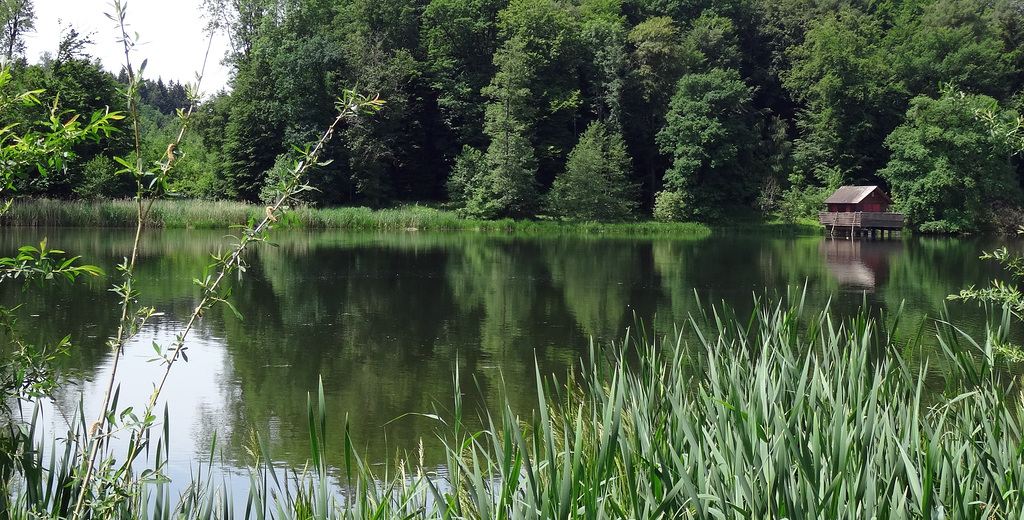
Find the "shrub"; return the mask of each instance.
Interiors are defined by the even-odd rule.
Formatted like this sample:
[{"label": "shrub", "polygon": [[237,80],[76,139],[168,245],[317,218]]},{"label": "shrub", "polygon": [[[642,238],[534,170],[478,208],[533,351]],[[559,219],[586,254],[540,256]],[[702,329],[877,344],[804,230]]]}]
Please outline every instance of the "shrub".
[{"label": "shrub", "polygon": [[686,205],[682,194],[677,191],[664,190],[657,193],[653,212],[654,220],[661,222],[678,222],[683,221],[686,213]]},{"label": "shrub", "polygon": [[486,174],[486,168],[483,153],[465,144],[461,153],[457,158],[446,186],[452,206],[460,209],[465,206],[471,195],[471,188],[479,183],[481,178]]},{"label": "shrub", "polygon": [[778,209],[780,217],[783,221],[791,223],[807,218],[816,219],[818,212],[823,210],[825,200],[829,194],[827,189],[823,187],[809,186],[801,188],[795,186],[784,192],[778,204]]},{"label": "shrub", "polygon": [[75,195],[84,199],[111,198],[115,199],[130,196],[134,190],[134,180],[131,176],[118,172],[121,168],[109,157],[102,155],[97,155],[84,164],[83,171],[83,181],[74,188]]}]

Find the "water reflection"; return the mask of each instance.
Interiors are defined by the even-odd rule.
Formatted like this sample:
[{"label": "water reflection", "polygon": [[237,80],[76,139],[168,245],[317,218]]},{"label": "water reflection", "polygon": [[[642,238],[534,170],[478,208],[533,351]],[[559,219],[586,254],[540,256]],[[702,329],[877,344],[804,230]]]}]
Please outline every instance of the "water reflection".
[{"label": "water reflection", "polygon": [[[259,431],[281,463],[300,466],[309,452],[305,403],[322,378],[328,406],[328,460],[344,460],[340,435],[347,426],[368,461],[382,461],[398,452],[415,451],[424,440],[428,466],[442,461],[435,433],[440,423],[425,414],[448,418],[453,394],[460,388],[472,417],[501,405],[507,397],[512,408],[526,415],[536,406],[535,373],[563,379],[586,359],[591,339],[600,345],[618,340],[638,318],[659,334],[672,334],[699,305],[727,302],[742,314],[751,308],[755,297],[806,289],[805,302],[811,312],[829,305],[840,314],[855,313],[865,302],[876,316],[891,313],[905,304],[903,325],[914,329],[947,306],[946,294],[1003,275],[997,265],[976,260],[981,251],[1007,244],[1019,251],[1019,244],[998,239],[909,239],[877,242],[833,241],[818,237],[768,238],[751,235],[676,237],[515,236],[477,233],[364,233],[285,231],[274,237],[278,247],[262,246],[247,255],[247,272],[232,281],[232,300],[244,319],[221,306],[208,313],[190,344],[189,363],[175,367],[168,392],[172,446],[179,454],[174,470],[187,480],[189,462],[206,458],[215,432],[227,468],[245,465],[253,431]],[[19,286],[0,287],[3,303],[25,302],[23,326],[34,341],[49,341],[70,333],[76,349],[68,365],[82,375],[59,396],[55,413],[71,414],[81,395],[93,416],[111,360],[105,341],[117,331],[117,298],[107,290],[117,279],[116,266],[128,252],[133,234],[116,230],[6,230],[0,238],[5,252],[48,235],[51,246],[78,254],[108,271],[106,278],[22,293]],[[137,271],[141,302],[165,314],[127,347],[122,394],[145,400],[158,365],[150,362],[153,342],[169,344],[199,299],[199,290],[190,282],[211,262],[209,253],[227,248],[231,241],[218,232],[163,231],[146,233]],[[949,309],[971,333],[982,331],[983,312],[974,306],[955,305]]]},{"label": "water reflection", "polygon": [[883,285],[888,281],[890,257],[904,253],[904,243],[900,240],[866,240],[826,239],[819,243],[819,254],[826,262],[830,271],[842,289],[873,292],[877,286]]}]

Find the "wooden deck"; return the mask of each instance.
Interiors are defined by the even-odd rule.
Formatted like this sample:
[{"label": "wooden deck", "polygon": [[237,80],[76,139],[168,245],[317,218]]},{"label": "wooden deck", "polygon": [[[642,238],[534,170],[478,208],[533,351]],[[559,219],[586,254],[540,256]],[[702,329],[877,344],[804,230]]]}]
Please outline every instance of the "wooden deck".
[{"label": "wooden deck", "polygon": [[878,232],[903,230],[904,224],[904,215],[899,213],[879,212],[819,212],[819,223],[827,227],[832,235],[837,233],[853,235],[868,234],[873,235]]}]

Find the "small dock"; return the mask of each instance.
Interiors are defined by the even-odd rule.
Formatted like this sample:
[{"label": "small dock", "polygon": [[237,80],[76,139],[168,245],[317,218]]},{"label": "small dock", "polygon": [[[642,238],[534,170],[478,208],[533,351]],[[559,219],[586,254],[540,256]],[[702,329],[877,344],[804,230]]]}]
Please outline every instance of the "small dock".
[{"label": "small dock", "polygon": [[894,236],[893,232],[899,233],[904,227],[904,215],[900,213],[859,211],[855,212],[826,212],[819,212],[819,223],[827,228],[831,236],[840,235],[854,237],[875,237]]}]

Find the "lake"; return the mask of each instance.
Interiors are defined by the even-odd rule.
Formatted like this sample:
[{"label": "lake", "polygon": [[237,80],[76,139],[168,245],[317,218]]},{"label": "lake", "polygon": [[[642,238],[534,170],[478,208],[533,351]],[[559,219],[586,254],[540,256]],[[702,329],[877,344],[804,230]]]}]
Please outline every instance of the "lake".
[{"label": "lake", "polygon": [[[947,309],[958,325],[980,337],[984,330],[984,313],[977,305],[947,302],[946,295],[1005,276],[997,263],[977,260],[981,253],[1004,245],[1019,252],[1022,244],[1013,238],[912,238],[868,241],[832,240],[822,237],[768,237],[749,234],[717,234],[709,237],[584,235],[532,236],[462,232],[314,232],[291,229],[275,233],[276,248],[264,243],[246,255],[246,272],[232,279],[231,301],[244,319],[222,305],[207,313],[188,342],[188,362],[175,365],[164,393],[170,411],[171,477],[187,481],[191,464],[208,456],[215,434],[217,466],[230,475],[243,472],[256,431],[269,444],[272,457],[283,465],[300,467],[308,456],[307,397],[323,382],[328,412],[329,460],[343,462],[341,435],[347,424],[365,460],[379,464],[398,453],[413,453],[424,442],[427,466],[442,462],[435,433],[451,408],[457,378],[468,410],[496,409],[506,398],[513,409],[527,413],[536,407],[536,373],[560,379],[586,365],[592,340],[599,347],[618,341],[638,323],[660,335],[672,335],[699,306],[727,304],[748,313],[756,297],[806,292],[806,306],[850,315],[866,303],[874,316],[886,316],[903,306],[902,329],[912,332]],[[89,417],[96,417],[113,357],[105,341],[117,333],[118,299],[109,289],[118,280],[117,264],[130,254],[133,232],[124,230],[5,228],[2,237],[4,255],[48,237],[49,246],[67,251],[103,268],[107,276],[25,291],[10,282],[0,289],[4,304],[25,303],[19,311],[21,331],[32,341],[45,342],[70,334],[74,348],[68,363],[73,379],[44,410],[48,426],[59,435],[81,399]],[[211,261],[210,253],[229,248],[232,239],[217,231],[149,230],[144,235],[137,271],[139,302],[160,312],[128,346],[120,369],[121,405],[143,406],[163,368],[153,360],[153,342],[169,346],[198,302],[200,291],[192,282]]]}]

